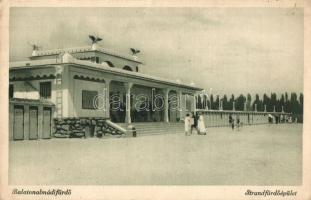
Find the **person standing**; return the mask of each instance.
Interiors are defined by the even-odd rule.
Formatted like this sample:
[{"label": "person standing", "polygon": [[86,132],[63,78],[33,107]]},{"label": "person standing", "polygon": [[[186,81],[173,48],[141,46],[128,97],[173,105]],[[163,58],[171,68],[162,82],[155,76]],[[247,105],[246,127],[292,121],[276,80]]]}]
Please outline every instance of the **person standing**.
[{"label": "person standing", "polygon": [[190,118],[190,128],[191,126],[190,130],[191,128],[190,133],[192,134],[193,129],[195,128],[196,130],[195,120],[195,116],[193,112],[192,111]]},{"label": "person standing", "polygon": [[236,115],[236,119],[237,129],[239,131],[240,124],[240,120],[239,115]]},{"label": "person standing", "polygon": [[229,123],[231,126],[232,130],[234,130],[234,120],[232,114],[229,114]]},{"label": "person standing", "polygon": [[198,134],[201,135],[206,135],[207,131],[206,128],[203,114],[199,114],[198,125]]},{"label": "person standing", "polygon": [[189,135],[190,127],[191,126],[190,123],[190,118],[189,114],[187,114],[184,120],[185,130],[185,135],[188,136]]}]

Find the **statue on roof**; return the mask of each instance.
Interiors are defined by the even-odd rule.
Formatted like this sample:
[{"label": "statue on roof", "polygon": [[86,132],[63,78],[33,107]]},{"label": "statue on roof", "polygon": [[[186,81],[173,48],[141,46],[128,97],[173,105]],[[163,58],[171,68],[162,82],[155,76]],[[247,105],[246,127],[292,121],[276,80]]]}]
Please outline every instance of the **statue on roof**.
[{"label": "statue on roof", "polygon": [[135,55],[141,52],[140,51],[140,50],[132,48],[129,49],[131,50],[133,55]]},{"label": "statue on roof", "polygon": [[102,41],[102,38],[96,36],[90,35],[89,34],[89,38],[92,40],[92,44],[94,44],[100,41]]}]

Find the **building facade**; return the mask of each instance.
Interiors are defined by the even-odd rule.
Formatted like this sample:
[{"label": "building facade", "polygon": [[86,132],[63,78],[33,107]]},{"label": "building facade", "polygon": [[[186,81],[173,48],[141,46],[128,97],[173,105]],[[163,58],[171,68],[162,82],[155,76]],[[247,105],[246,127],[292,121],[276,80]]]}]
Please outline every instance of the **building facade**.
[{"label": "building facade", "polygon": [[110,118],[112,122],[120,123],[143,122],[176,122],[181,120],[187,112],[195,111],[195,94],[203,89],[194,86],[140,73],[140,67],[143,63],[134,55],[123,55],[101,48],[96,43],[89,47],[75,48],[56,50],[42,51],[34,50],[29,60],[16,62],[10,62],[10,98],[15,99],[29,99],[38,100],[43,99],[49,101],[55,105],[53,116],[54,118],[81,117],[103,117]]}]

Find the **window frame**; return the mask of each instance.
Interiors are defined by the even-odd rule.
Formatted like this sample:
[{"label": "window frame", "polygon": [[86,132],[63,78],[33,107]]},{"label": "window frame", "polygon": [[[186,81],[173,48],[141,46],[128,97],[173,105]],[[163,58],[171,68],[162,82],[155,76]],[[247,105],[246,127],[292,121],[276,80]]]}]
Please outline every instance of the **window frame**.
[{"label": "window frame", "polygon": [[[95,97],[98,96],[98,91],[94,90],[82,90],[81,93],[81,108],[84,110],[94,110],[98,109],[94,107],[93,102]],[[94,97],[90,100],[89,98],[86,102],[85,99],[86,97],[83,95],[88,95],[89,97],[91,96]],[[91,93],[95,93],[94,94],[90,94]],[[88,94],[86,93],[90,93]]]},{"label": "window frame", "polygon": [[[51,99],[52,93],[52,82],[50,81],[43,81],[39,83],[39,91],[40,99]],[[46,84],[45,86],[49,85],[49,88],[48,92],[44,91],[43,93],[43,88],[42,88],[44,84]],[[46,93],[48,94],[45,94]]]}]

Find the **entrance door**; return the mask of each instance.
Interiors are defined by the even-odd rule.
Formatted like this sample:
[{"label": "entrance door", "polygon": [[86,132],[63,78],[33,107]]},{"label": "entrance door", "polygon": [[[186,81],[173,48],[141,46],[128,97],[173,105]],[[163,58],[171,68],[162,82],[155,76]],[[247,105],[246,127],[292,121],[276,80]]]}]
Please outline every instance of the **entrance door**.
[{"label": "entrance door", "polygon": [[38,108],[33,106],[29,108],[29,139],[37,139],[38,137]]},{"label": "entrance door", "polygon": [[51,134],[51,108],[44,107],[43,110],[43,130],[42,137],[43,139],[47,139],[50,138]]},{"label": "entrance door", "polygon": [[25,107],[16,105],[15,107],[14,105],[14,118],[13,135],[13,139],[16,140],[23,140],[24,138],[24,108]]}]

